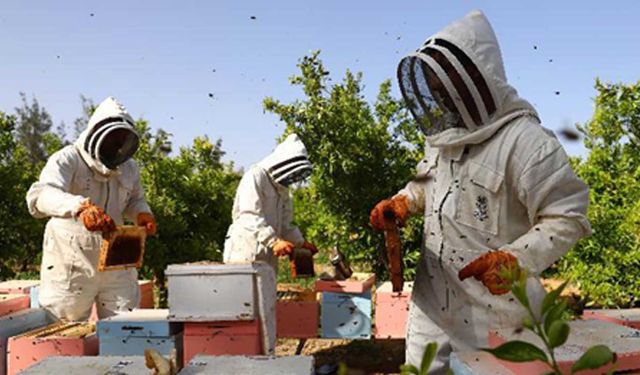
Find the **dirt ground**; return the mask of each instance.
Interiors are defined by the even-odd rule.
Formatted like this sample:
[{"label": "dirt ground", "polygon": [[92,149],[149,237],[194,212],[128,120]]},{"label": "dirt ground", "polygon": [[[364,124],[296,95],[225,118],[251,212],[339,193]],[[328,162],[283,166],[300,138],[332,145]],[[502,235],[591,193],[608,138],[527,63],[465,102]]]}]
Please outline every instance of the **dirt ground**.
[{"label": "dirt ground", "polygon": [[[374,340],[318,339],[308,339],[304,344],[301,354],[306,355],[312,355],[315,359],[316,369],[320,369],[324,365],[336,365],[342,362],[349,368],[348,374],[358,375],[363,374],[399,374],[399,368],[404,362],[405,343],[403,339],[391,340]],[[294,339],[279,339],[276,348],[276,355],[283,356],[295,355],[300,340]]]}]

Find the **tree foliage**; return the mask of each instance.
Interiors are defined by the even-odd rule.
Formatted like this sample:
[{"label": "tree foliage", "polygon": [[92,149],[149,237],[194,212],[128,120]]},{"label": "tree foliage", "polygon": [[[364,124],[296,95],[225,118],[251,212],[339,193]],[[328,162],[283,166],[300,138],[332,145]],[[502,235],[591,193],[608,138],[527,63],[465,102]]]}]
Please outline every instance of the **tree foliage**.
[{"label": "tree foliage", "polygon": [[628,85],[604,83],[598,80],[595,86],[598,92],[595,102],[595,110],[592,119],[579,128],[584,135],[588,155],[585,160],[574,160],[575,171],[590,186],[590,204],[588,216],[593,229],[593,236],[579,242],[559,264],[560,273],[576,281],[581,289],[599,306],[637,306],[640,302],[640,231],[640,138],[640,82]]},{"label": "tree foliage", "polygon": [[[264,102],[265,109],[278,115],[286,125],[285,136],[293,132],[298,134],[307,147],[310,159],[315,167],[308,186],[295,191],[296,222],[302,227],[308,238],[326,248],[339,244],[351,260],[379,266],[384,245],[382,234],[371,229],[369,225],[369,212],[377,202],[394,194],[410,180],[415,166],[422,155],[423,139],[409,120],[408,114],[401,101],[392,97],[390,81],[381,83],[376,100],[370,105],[363,96],[362,75],[347,71],[341,82],[331,85],[330,76],[319,57],[319,52],[315,52],[299,61],[300,73],[290,78],[291,84],[302,87],[305,98],[288,103],[267,97]],[[405,246],[412,255],[408,259],[415,259],[419,249],[420,225],[413,222],[406,230],[412,234]]]}]

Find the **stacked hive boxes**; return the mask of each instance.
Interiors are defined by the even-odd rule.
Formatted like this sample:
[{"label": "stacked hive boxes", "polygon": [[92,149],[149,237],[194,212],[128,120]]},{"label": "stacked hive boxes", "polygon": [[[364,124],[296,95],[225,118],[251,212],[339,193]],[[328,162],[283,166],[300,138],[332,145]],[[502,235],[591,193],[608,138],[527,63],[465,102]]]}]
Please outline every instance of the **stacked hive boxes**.
[{"label": "stacked hive boxes", "polygon": [[38,295],[37,291],[38,291],[39,280],[10,280],[8,281],[0,282],[0,294],[16,294],[25,295],[29,296],[30,300],[30,307],[34,308],[39,306],[37,302]]},{"label": "stacked hive boxes", "polygon": [[317,280],[316,285],[316,290],[322,292],[321,321],[322,338],[337,338],[368,339],[371,335],[371,314],[372,310],[371,297],[371,289],[375,281],[375,276],[371,274],[356,273],[346,281]]},{"label": "stacked hive boxes", "polygon": [[42,309],[29,309],[1,317],[0,318],[0,375],[6,375],[7,344],[10,337],[21,334],[30,330],[48,325],[54,322],[55,318],[44,310]]},{"label": "stacked hive boxes", "polygon": [[[562,371],[570,374],[571,367],[586,350],[595,345],[604,344],[617,354],[617,362],[615,366],[616,371],[624,372],[640,369],[640,331],[608,322],[593,320],[579,320],[569,322],[571,333],[566,343],[555,349],[555,356]],[[540,347],[544,347],[540,339],[527,329],[521,333],[517,333],[512,328],[489,332],[489,346],[496,347],[507,341],[516,340],[531,342]],[[545,373],[549,370],[547,365],[539,361],[522,363],[499,361],[503,366],[515,373],[524,375]],[[597,370],[580,372],[585,375],[607,373],[611,366]]]},{"label": "stacked hive boxes", "polygon": [[9,338],[7,352],[7,365],[8,375],[16,374],[30,366],[50,356],[82,356],[98,354],[98,340],[95,334],[95,325],[91,323],[73,323],[57,322],[50,325]]},{"label": "stacked hive boxes", "polygon": [[282,286],[278,285],[276,313],[277,320],[276,324],[277,330],[277,336],[284,338],[313,338],[318,336],[319,316],[319,306],[315,291],[306,290],[302,290],[293,286]]},{"label": "stacked hive boxes", "polygon": [[144,355],[144,350],[149,348],[157,350],[161,354],[168,357],[175,351],[179,361],[182,347],[181,325],[177,323],[172,323],[168,321],[169,310],[138,309],[130,312],[125,312],[97,322],[97,328],[99,340],[99,352],[101,356],[139,356]]},{"label": "stacked hive boxes", "polygon": [[393,292],[391,282],[385,282],[376,289],[375,310],[375,326],[376,330],[375,337],[384,339],[389,338],[404,338],[406,333],[406,326],[413,283],[411,282],[405,282],[402,292]]},{"label": "stacked hive boxes", "polygon": [[[265,324],[275,325],[275,280],[273,269],[268,265],[262,263],[226,265],[207,263],[170,265],[165,272],[168,278],[169,298],[169,320],[184,323],[183,342],[183,359],[185,364],[196,354],[219,355],[253,355],[262,354],[268,342],[265,334],[261,334],[265,329]],[[269,302],[259,302],[258,293],[268,295],[260,300]]]}]

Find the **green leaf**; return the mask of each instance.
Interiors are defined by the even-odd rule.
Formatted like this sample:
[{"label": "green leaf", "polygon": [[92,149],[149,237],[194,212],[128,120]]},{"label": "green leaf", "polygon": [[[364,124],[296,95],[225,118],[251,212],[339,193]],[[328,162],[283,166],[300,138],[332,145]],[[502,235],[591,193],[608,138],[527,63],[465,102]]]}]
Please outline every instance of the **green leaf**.
[{"label": "green leaf", "polygon": [[400,366],[400,372],[402,375],[406,375],[411,374],[420,375],[420,373],[418,369],[413,365],[407,364],[405,364]]},{"label": "green leaf", "polygon": [[524,327],[530,330],[535,332],[535,327],[534,323],[531,319],[530,317],[525,317],[522,323]]},{"label": "green leaf", "polygon": [[547,362],[547,355],[543,350],[530,343],[518,340],[514,340],[505,343],[493,349],[481,349],[492,354],[499,359],[500,359],[512,362],[527,362],[537,360]]},{"label": "green leaf", "polygon": [[561,320],[564,312],[567,308],[567,302],[568,301],[564,300],[559,303],[553,306],[550,310],[546,315],[544,321],[544,331],[549,333],[549,329],[552,323],[556,321]]},{"label": "green leaf", "polygon": [[430,366],[437,353],[437,343],[433,342],[427,345],[424,352],[421,363],[420,371],[420,375],[427,375]]},{"label": "green leaf", "polygon": [[558,298],[568,283],[568,281],[566,281],[554,290],[546,294],[543,301],[541,311],[541,316],[544,316],[556,303],[557,298]]},{"label": "green leaf", "polygon": [[597,345],[588,349],[574,364],[571,369],[573,373],[584,370],[591,369],[596,369],[601,367],[616,360],[616,355],[605,345]]},{"label": "green leaf", "polygon": [[552,322],[547,333],[548,341],[551,348],[555,348],[564,344],[569,336],[570,329],[569,325],[565,322],[560,320],[555,320],[557,321]]},{"label": "green leaf", "polygon": [[526,288],[522,284],[518,282],[519,283],[514,283],[512,287],[512,292],[521,304],[526,307],[529,307],[530,303],[528,297],[526,293]]}]

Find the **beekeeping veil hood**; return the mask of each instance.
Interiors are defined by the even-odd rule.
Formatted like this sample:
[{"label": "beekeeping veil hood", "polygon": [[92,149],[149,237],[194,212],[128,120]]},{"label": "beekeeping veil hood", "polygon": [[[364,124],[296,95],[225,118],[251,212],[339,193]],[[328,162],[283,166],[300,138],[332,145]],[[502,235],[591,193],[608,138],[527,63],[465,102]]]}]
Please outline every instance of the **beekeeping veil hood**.
[{"label": "beekeeping veil hood", "polygon": [[83,158],[93,170],[104,176],[109,176],[118,171],[117,167],[131,158],[139,146],[139,137],[134,127],[134,120],[122,105],[114,97],[108,97],[98,106],[89,120],[87,128],[80,135],[75,144],[80,151]]},{"label": "beekeeping veil hood", "polygon": [[272,179],[277,183],[283,186],[288,186],[293,183],[302,181],[310,175],[312,171],[312,165],[308,159],[308,154],[304,144],[296,134],[291,134],[281,143],[277,146],[273,152],[258,164],[264,168]]},{"label": "beekeeping veil hood", "polygon": [[492,136],[497,130],[515,118],[525,115],[537,117],[537,113],[529,103],[518,96],[516,90],[508,84],[498,42],[490,23],[482,12],[476,10],[471,12],[461,19],[452,23],[431,37],[415,52],[403,58],[398,67],[398,76],[401,92],[420,128],[427,136],[427,142],[433,147],[446,147],[480,143]]}]

